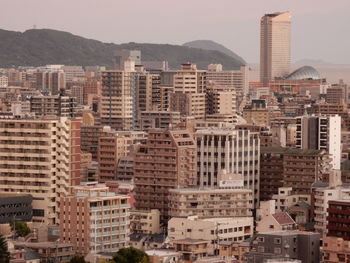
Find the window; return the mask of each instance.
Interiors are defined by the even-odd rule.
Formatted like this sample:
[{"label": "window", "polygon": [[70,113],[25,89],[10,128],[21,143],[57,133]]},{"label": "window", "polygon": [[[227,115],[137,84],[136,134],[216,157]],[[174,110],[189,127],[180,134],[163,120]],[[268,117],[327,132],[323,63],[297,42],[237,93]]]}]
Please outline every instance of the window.
[{"label": "window", "polygon": [[274,238],[274,244],[281,244],[281,239],[279,238]]},{"label": "window", "polygon": [[258,237],[257,240],[259,242],[264,242],[264,237]]},{"label": "window", "polygon": [[264,247],[260,246],[258,246],[258,252],[263,253],[264,253]]}]

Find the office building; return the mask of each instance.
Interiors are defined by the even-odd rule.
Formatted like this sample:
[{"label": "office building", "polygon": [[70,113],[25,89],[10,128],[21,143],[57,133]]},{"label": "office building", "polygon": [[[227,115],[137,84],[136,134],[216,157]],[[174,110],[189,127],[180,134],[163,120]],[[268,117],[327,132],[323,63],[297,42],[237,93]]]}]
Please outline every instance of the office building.
[{"label": "office building", "polygon": [[161,222],[166,222],[169,217],[168,210],[168,190],[173,188],[195,186],[196,184],[196,147],[192,135],[186,130],[150,130],[146,143],[139,146],[135,156],[134,163],[135,203],[137,209],[142,210],[147,210],[156,209],[160,210],[161,216]]},{"label": "office building", "polygon": [[13,119],[7,120],[0,120],[0,172],[1,176],[0,183],[0,193],[13,193],[28,194],[33,196],[33,223],[57,224],[59,216],[59,199],[69,193],[69,188],[73,185],[79,184],[80,178],[80,120],[70,120],[64,117],[54,119],[28,120]]},{"label": "office building", "polygon": [[226,170],[227,173],[240,174],[243,176],[244,186],[253,191],[253,197],[256,203],[259,199],[259,178],[260,146],[260,139],[258,133],[253,133],[248,130],[216,129],[205,129],[196,131],[195,135],[197,147],[197,176],[198,180],[197,184],[202,187],[204,186],[211,187],[219,185],[219,174],[222,170]]},{"label": "office building", "polygon": [[332,168],[338,170],[340,169],[341,155],[341,118],[338,114],[334,116],[302,116],[297,118],[296,148],[307,149],[321,150],[323,149],[327,151],[330,155],[332,159]]},{"label": "office building", "polygon": [[72,189],[72,194],[68,196],[60,198],[60,240],[63,242],[71,242],[77,255],[85,256],[90,252],[117,252],[120,248],[128,247],[129,243],[129,214],[130,206],[128,202],[128,197],[124,195],[118,195],[112,192],[109,192],[109,188],[102,184],[86,184],[88,185],[77,186]]},{"label": "office building", "polygon": [[288,12],[276,12],[278,13],[267,14],[262,17],[260,23],[261,27],[260,30],[260,80],[266,87],[270,81],[276,78],[281,78],[285,77],[289,74],[291,61],[291,14]]}]

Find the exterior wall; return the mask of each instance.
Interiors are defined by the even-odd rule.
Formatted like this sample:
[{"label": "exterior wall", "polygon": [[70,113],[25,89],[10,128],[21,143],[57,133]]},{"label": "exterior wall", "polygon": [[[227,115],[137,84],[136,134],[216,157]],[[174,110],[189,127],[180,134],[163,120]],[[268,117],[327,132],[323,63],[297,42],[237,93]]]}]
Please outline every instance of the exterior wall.
[{"label": "exterior wall", "polygon": [[346,241],[350,241],[350,200],[336,200],[332,201],[329,201],[328,206],[327,213],[328,211],[327,222],[327,236],[331,236],[340,237]]},{"label": "exterior wall", "polygon": [[139,130],[143,130],[143,131],[151,129],[158,129],[156,128],[165,129],[174,126],[179,123],[180,123],[180,113],[178,112],[164,111],[143,111],[140,113],[140,117],[138,121],[138,126]]},{"label": "exterior wall", "polygon": [[33,198],[29,195],[5,194],[0,194],[0,224],[9,224],[15,220],[22,221],[31,221],[33,213],[32,208],[32,202]]}]

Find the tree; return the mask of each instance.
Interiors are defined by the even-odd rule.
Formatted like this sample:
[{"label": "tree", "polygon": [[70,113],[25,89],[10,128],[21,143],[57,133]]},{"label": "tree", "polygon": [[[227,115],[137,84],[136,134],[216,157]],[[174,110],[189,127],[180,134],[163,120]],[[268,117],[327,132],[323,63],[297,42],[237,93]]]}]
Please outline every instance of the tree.
[{"label": "tree", "polygon": [[24,237],[30,233],[30,229],[26,223],[27,222],[19,221],[15,221],[14,226],[15,224],[15,229],[17,236]]},{"label": "tree", "polygon": [[9,261],[9,255],[7,243],[6,239],[1,235],[0,236],[0,263],[8,263]]},{"label": "tree", "polygon": [[74,256],[70,261],[69,263],[87,263],[84,258],[85,257],[79,256]]},{"label": "tree", "polygon": [[148,256],[144,251],[131,247],[129,248],[124,248],[120,249],[117,253],[113,258],[114,261],[118,263],[150,263],[149,257]]}]

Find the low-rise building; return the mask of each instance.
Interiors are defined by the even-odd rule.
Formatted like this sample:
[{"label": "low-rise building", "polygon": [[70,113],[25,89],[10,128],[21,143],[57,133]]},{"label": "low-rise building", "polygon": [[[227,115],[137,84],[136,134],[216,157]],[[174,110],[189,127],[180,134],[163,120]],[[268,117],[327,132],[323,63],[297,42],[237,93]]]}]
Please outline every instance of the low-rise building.
[{"label": "low-rise building", "polygon": [[258,233],[253,242],[252,243],[252,250],[246,254],[248,263],[257,263],[270,262],[268,260],[299,260],[303,263],[316,263],[320,262],[320,234],[311,232],[293,231],[283,231],[279,232],[272,232]]},{"label": "low-rise building", "polygon": [[[169,190],[169,214],[173,217],[179,217],[195,215],[201,218],[228,217],[236,217],[238,216],[243,217],[252,216],[253,202],[253,195],[252,190],[243,188],[243,179],[238,180],[221,180],[218,187],[214,188],[177,188]],[[240,179],[242,177],[238,175]]]},{"label": "low-rise building", "polygon": [[152,209],[152,210],[143,211],[137,210],[132,210],[130,213],[130,227],[131,233],[152,234],[156,234],[161,233],[160,222],[160,211],[156,209]]},{"label": "low-rise building", "polygon": [[208,247],[212,250],[217,247],[217,243],[224,241],[242,241],[252,236],[253,232],[253,218],[251,217],[218,218],[200,219],[196,216],[192,216],[186,218],[174,217],[169,220],[168,225],[168,235],[170,243],[174,243],[178,240],[188,239],[209,241]]},{"label": "low-rise building", "polygon": [[311,195],[301,194],[293,194],[293,188],[291,187],[282,187],[278,189],[278,194],[272,195],[272,199],[276,200],[276,212],[282,212],[286,211],[291,207],[300,202],[305,202],[310,205],[311,203]]}]

